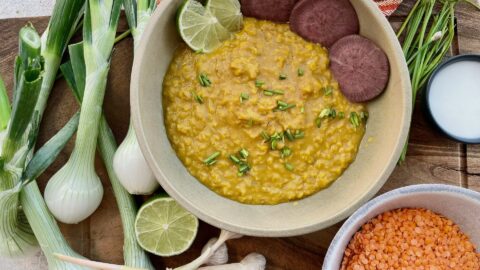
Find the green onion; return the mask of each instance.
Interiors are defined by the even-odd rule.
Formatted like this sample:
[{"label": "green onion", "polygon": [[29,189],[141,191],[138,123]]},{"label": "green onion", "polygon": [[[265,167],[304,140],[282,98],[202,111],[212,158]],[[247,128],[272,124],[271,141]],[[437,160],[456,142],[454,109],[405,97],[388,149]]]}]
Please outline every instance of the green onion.
[{"label": "green onion", "polygon": [[[440,64],[448,53],[455,36],[455,7],[459,0],[444,1],[426,0],[418,0],[415,4],[404,22],[397,33],[398,38],[403,40],[402,48],[406,59],[410,75],[412,86],[412,105],[415,106],[417,95],[424,88],[433,72]],[[400,158],[400,163],[405,160],[408,144],[408,137]],[[434,13],[435,6],[440,6],[439,11]],[[468,2],[473,4],[473,0]]]},{"label": "green onion", "polygon": [[243,164],[239,166],[238,173],[239,176],[243,176],[245,174],[249,171],[250,171],[251,168],[250,167],[248,164]]},{"label": "green onion", "polygon": [[[17,185],[11,189],[1,190],[0,195],[0,208],[10,210],[2,212],[0,224],[9,226],[7,238],[0,234],[0,243],[8,243],[9,255],[28,252],[29,247],[22,244],[31,242],[33,231],[47,259],[50,269],[88,269],[83,267],[76,267],[66,263],[58,261],[52,256],[55,251],[75,257],[81,257],[71,249],[62,235],[58,226],[48,210],[36,182],[23,186]],[[38,131],[38,124],[43,114],[50,91],[56,78],[60,60],[70,38],[74,33],[80,19],[85,0],[57,0],[54,6],[53,13],[47,28],[43,36],[41,44],[42,65],[45,70],[42,77],[41,88],[31,120],[31,128],[24,146],[28,149],[27,153],[31,156]],[[18,56],[15,64],[14,89],[21,87],[19,83],[23,75],[22,62]],[[23,158],[16,163],[21,173],[29,158]],[[14,104],[23,104],[19,101],[21,92],[14,90]],[[16,108],[22,112],[31,108]],[[23,211],[19,211],[19,201]],[[19,152],[15,154],[26,155]],[[8,207],[3,203],[9,203]],[[1,231],[7,227],[1,227]]]},{"label": "green onion", "polygon": [[6,88],[3,81],[1,75],[0,77],[0,131],[4,131],[6,128],[8,124],[11,114],[11,108]]},{"label": "green onion", "polygon": [[294,135],[295,140],[296,139],[299,139],[304,138],[305,135],[303,131],[299,130],[297,130]]},{"label": "green onion", "polygon": [[221,153],[219,151],[215,152],[205,159],[204,159],[203,163],[209,166],[214,164],[215,162],[216,164],[216,158],[220,156]]},{"label": "green onion", "polygon": [[198,78],[201,86],[204,87],[208,87],[212,85],[210,84],[212,84],[210,80],[206,74],[201,73]]},{"label": "green onion", "polygon": [[343,112],[338,112],[338,116],[341,120],[342,119],[345,117],[345,113]]},{"label": "green onion", "polygon": [[202,97],[199,95],[194,91],[192,91],[192,95],[195,101],[199,103],[199,104],[203,104],[204,102],[203,97]]},{"label": "green onion", "polygon": [[[115,158],[118,154],[116,141],[104,116],[102,115],[99,129],[98,149],[104,162],[117,203],[123,227],[124,237],[124,261],[127,266],[138,268],[154,269],[145,251],[138,245],[134,226],[137,210],[134,198],[129,193],[130,191],[125,188],[115,169]],[[83,98],[85,81],[85,67],[82,44],[69,45],[70,58],[71,60],[61,66],[61,70],[66,80],[78,102],[81,103]],[[145,181],[141,175],[136,174],[136,181],[130,181],[135,183],[135,189],[149,189],[143,187]],[[132,143],[128,141],[130,137],[127,132],[127,137],[124,141],[131,147]],[[133,190],[133,187],[125,185]],[[144,174],[146,170],[144,167]]]},{"label": "green onion", "polygon": [[277,90],[267,89],[269,90],[265,90],[263,91],[264,95],[268,96],[279,95],[284,95],[284,92],[281,90]]},{"label": "green onion", "polygon": [[333,87],[329,86],[323,88],[324,91],[324,95],[327,96],[331,96],[333,92]]},{"label": "green onion", "polygon": [[287,75],[283,74],[280,74],[279,77],[280,80],[286,80],[287,79]]},{"label": "green onion", "polygon": [[[92,214],[99,206],[103,196],[103,186],[95,170],[94,165],[99,126],[101,118],[101,109],[103,101],[110,62],[122,1],[118,0],[103,1],[89,0],[86,6],[83,33],[83,47],[86,71],[85,88],[77,134],[74,149],[67,163],[51,178],[46,187],[44,196],[49,209],[56,218],[65,223],[75,224],[84,220]],[[83,200],[77,200],[80,195]],[[70,188],[75,185],[75,189]]]},{"label": "green onion", "polygon": [[304,70],[302,68],[298,68],[297,73],[297,74],[299,77],[304,76]]},{"label": "green onion", "polygon": [[296,105],[294,104],[289,104],[285,102],[281,101],[277,101],[277,107],[273,110],[276,111],[285,111],[292,108],[296,107]]},{"label": "green onion", "polygon": [[229,159],[236,164],[240,164],[241,162],[239,158],[238,159],[235,155],[231,155],[230,154]]},{"label": "green onion", "polygon": [[369,116],[368,112],[361,111],[359,114],[359,116],[360,120],[365,121],[367,120]]},{"label": "green onion", "polygon": [[287,170],[289,171],[293,171],[294,170],[294,166],[293,165],[289,163],[285,163],[284,165]]},{"label": "green onion", "polygon": [[270,141],[270,137],[264,130],[263,132],[262,130],[261,135],[264,140],[264,142],[266,142]]},{"label": "green onion", "polygon": [[288,140],[290,141],[294,141],[295,139],[290,130],[288,128],[284,133]]},{"label": "green onion", "polygon": [[319,114],[318,118],[324,119],[325,118],[335,118],[336,116],[336,110],[332,108],[324,108]]},{"label": "green onion", "polygon": [[247,151],[245,148],[243,148],[239,151],[239,155],[240,155],[242,159],[247,159],[247,158],[249,155],[248,149]]},{"label": "green onion", "polygon": [[249,94],[247,93],[241,93],[240,96],[240,102],[242,103],[250,98]]},{"label": "green onion", "polygon": [[285,146],[285,148],[284,146],[281,150],[281,157],[284,158],[289,156],[293,153],[292,152],[290,148]]},{"label": "green onion", "polygon": [[322,123],[322,119],[318,117],[315,119],[315,123],[318,129],[319,128],[320,128]]},{"label": "green onion", "polygon": [[358,114],[355,112],[351,112],[350,115],[350,121],[352,125],[355,129],[360,126],[360,120]]},{"label": "green onion", "polygon": [[258,80],[255,81],[255,86],[260,88],[261,87],[265,84],[265,82]]},{"label": "green onion", "polygon": [[305,112],[305,107],[303,106],[300,108],[300,112],[303,113]]}]

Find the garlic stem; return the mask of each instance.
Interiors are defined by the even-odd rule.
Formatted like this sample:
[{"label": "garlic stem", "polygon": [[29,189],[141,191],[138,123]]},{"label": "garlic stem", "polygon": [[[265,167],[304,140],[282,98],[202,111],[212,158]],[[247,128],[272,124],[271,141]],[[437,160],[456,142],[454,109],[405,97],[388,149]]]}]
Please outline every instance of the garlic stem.
[{"label": "garlic stem", "polygon": [[202,265],[206,264],[210,257],[214,255],[215,251],[219,249],[223,243],[224,244],[227,241],[231,239],[237,239],[242,237],[243,235],[231,232],[224,230],[222,230],[219,237],[217,241],[203,252],[202,253],[198,258],[191,262],[183,266],[173,269],[176,270],[196,270]]},{"label": "garlic stem", "polygon": [[[228,262],[228,249],[225,243],[223,243],[210,257],[205,263],[207,265],[220,265],[224,264]],[[219,238],[211,238],[207,243],[202,249],[202,254],[206,252],[208,248],[209,248],[215,244],[218,239]]]}]

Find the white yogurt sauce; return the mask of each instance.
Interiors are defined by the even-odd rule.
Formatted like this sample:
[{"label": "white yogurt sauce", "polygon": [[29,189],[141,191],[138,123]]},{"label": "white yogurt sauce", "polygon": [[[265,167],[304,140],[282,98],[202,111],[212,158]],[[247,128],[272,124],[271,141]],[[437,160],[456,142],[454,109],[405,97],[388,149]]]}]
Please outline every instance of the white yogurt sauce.
[{"label": "white yogurt sauce", "polygon": [[437,123],[446,133],[455,138],[466,141],[475,142],[479,142],[480,138],[480,62],[471,60],[465,60],[450,64],[439,71],[433,79],[430,88],[430,92],[428,100],[432,116]]}]

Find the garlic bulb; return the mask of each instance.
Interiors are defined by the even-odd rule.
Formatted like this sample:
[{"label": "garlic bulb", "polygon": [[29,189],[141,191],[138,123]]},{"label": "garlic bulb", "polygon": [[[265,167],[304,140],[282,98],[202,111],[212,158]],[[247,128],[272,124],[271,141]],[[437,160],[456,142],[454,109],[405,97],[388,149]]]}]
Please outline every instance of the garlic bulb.
[{"label": "garlic bulb", "polygon": [[150,195],[160,186],[148,165],[142,153],[139,145],[132,125],[130,125],[129,130],[125,139],[119,147],[114,155],[113,166],[119,180],[122,185],[130,194],[139,195]]},{"label": "garlic bulb", "polygon": [[221,265],[208,266],[204,267],[198,268],[198,270],[264,270],[266,266],[266,260],[264,256],[260,254],[256,253],[251,253],[245,257],[241,262]]}]

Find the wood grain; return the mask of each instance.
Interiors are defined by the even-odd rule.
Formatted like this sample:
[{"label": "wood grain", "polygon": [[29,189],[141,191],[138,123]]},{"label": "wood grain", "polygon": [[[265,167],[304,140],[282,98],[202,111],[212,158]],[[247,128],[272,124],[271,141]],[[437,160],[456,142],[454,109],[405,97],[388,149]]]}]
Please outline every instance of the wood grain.
[{"label": "wood grain", "polygon": [[[421,183],[441,183],[466,186],[480,191],[480,146],[466,145],[448,139],[432,125],[423,107],[423,99],[419,97],[413,117],[408,157],[405,163],[398,166],[380,193],[402,186]],[[236,262],[250,252],[258,252],[264,254],[268,261],[268,269],[320,269],[328,246],[341,224],[337,224],[327,229],[299,237],[283,238],[261,238],[247,237],[228,242],[231,260]],[[89,220],[77,225],[61,225],[62,231],[74,249],[92,259],[122,264],[122,231],[117,206],[102,163],[98,158],[95,166],[105,186],[105,197],[100,208]],[[104,111],[118,141],[124,137],[128,126],[129,116],[129,82],[132,59],[132,40],[128,38],[118,44],[114,52],[105,101]],[[55,134],[78,108],[64,81],[59,79],[52,92],[41,129],[39,139],[39,146]],[[17,48],[18,30],[30,20],[40,32],[47,26],[48,18],[40,18],[0,20],[0,70],[9,90],[12,86],[13,61]],[[480,15],[470,6],[461,3],[457,11],[457,28],[458,34],[452,53],[480,52]],[[201,222],[198,236],[191,249],[182,255],[169,258],[152,257],[158,269],[178,266],[195,258],[208,239],[218,235],[218,229]],[[74,144],[69,143],[58,159],[38,181],[43,188],[50,176],[64,164]],[[405,17],[415,1],[409,0],[403,2],[398,11],[390,19],[395,29]],[[119,32],[128,28],[123,17]]]}]

